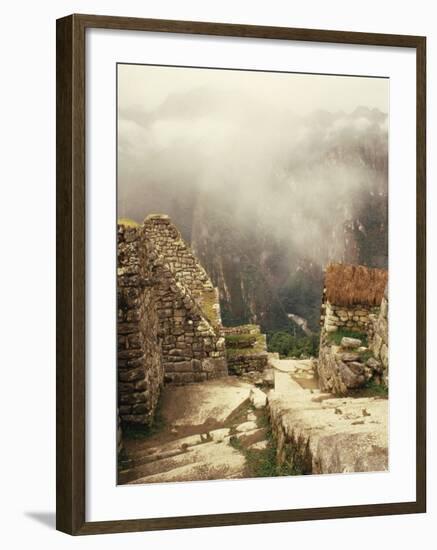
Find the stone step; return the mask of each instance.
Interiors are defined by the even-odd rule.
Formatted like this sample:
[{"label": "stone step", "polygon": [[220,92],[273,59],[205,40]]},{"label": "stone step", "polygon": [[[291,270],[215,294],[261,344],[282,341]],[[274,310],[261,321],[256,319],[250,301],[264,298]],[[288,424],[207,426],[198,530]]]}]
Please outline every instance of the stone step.
[{"label": "stone step", "polygon": [[139,445],[133,450],[128,451],[129,459],[133,460],[146,457],[147,456],[159,458],[160,455],[178,450],[185,447],[196,445],[208,439],[207,433],[203,434],[196,434],[178,438],[177,437],[156,445],[151,446],[147,441],[144,447]]},{"label": "stone step", "polygon": [[184,480],[232,478],[241,477],[245,466],[244,454],[235,449],[234,438],[241,439],[241,444],[245,446],[255,443],[266,436],[263,431],[257,431],[256,415],[251,409],[249,394],[254,385],[231,377],[184,387],[168,386],[163,389],[161,406],[162,428],[149,438],[130,440],[126,440],[119,470],[119,483],[141,483]]},{"label": "stone step", "polygon": [[213,441],[188,448],[184,451],[173,456],[154,461],[119,473],[119,483],[145,483],[177,480],[182,481],[204,479],[223,479],[241,476],[245,466],[245,456],[229,445],[228,440],[218,441]]},{"label": "stone step", "polygon": [[144,477],[130,484],[162,483],[165,482],[177,482],[222,479],[236,479],[244,477],[244,464],[240,466],[236,469],[230,468],[229,464],[224,463],[216,465],[212,463],[205,464],[201,462],[191,464],[178,467],[170,471]]},{"label": "stone step", "polygon": [[230,428],[219,428],[208,432],[196,434],[169,441],[158,446],[149,447],[144,449],[140,448],[129,452],[128,457],[120,461],[122,467],[127,469],[144,464],[165,458],[169,458],[185,452],[188,448],[213,441],[220,441],[229,436]]}]

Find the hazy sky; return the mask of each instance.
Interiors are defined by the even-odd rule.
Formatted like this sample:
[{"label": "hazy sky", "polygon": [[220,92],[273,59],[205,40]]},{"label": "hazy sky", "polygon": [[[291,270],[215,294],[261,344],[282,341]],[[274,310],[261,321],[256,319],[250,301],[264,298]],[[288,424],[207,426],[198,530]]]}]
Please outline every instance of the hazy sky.
[{"label": "hazy sky", "polygon": [[344,76],[315,75],[228,70],[218,70],[175,67],[155,67],[140,65],[118,65],[119,108],[122,109],[139,106],[147,110],[153,110],[163,103],[170,94],[183,94],[190,91],[194,88],[212,90],[216,93],[242,95],[259,99],[265,96],[270,98],[274,96],[277,104],[288,107],[297,114],[305,114],[315,110],[342,111],[349,113],[361,104],[388,113],[388,79]]},{"label": "hazy sky", "polygon": [[195,213],[207,202],[218,214],[232,209],[234,219],[246,224],[254,213],[266,226],[265,231],[281,232],[303,250],[314,249],[314,256],[318,256],[334,212],[339,225],[355,216],[364,197],[377,193],[385,194],[387,189],[388,124],[388,97],[389,83],[388,79],[293,74],[130,65],[118,65],[118,217],[129,217],[141,222],[150,212],[168,213],[189,240]]}]

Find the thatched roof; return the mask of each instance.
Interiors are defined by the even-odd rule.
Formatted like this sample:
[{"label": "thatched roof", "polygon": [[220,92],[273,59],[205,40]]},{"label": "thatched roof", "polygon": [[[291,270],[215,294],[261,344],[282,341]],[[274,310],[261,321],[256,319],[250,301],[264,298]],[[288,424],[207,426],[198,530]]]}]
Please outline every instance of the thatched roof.
[{"label": "thatched roof", "polygon": [[346,306],[355,305],[380,306],[388,280],[388,271],[383,269],[371,268],[359,265],[331,264],[326,268],[325,279],[326,298],[332,305]]}]

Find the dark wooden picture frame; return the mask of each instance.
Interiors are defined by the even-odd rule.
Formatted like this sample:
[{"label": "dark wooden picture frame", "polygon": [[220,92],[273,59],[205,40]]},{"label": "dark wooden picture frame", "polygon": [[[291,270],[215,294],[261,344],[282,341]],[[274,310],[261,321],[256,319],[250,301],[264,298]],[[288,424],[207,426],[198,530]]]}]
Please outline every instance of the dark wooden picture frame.
[{"label": "dark wooden picture frame", "polygon": [[[71,15],[57,21],[57,171],[57,423],[57,530],[74,535],[280,522],[415,513],[426,512],[426,247],[426,37],[258,26],[85,15]],[[416,495],[415,501],[383,504],[219,514],[194,516],[87,522],[85,512],[85,438],[86,418],[85,395],[85,247],[85,31],[89,28],[115,29],[287,40],[410,48],[416,50],[417,120],[416,138],[417,170],[416,190],[417,198],[417,328]]]}]

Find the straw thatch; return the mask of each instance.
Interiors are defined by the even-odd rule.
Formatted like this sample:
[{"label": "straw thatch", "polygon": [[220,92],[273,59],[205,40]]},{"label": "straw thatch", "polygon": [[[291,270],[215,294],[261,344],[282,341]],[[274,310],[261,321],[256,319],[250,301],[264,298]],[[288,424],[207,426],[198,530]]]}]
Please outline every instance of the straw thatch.
[{"label": "straw thatch", "polygon": [[359,265],[331,264],[326,268],[325,279],[326,299],[330,304],[341,306],[361,305],[374,306],[380,306],[388,280],[388,271],[383,269],[371,268]]}]

